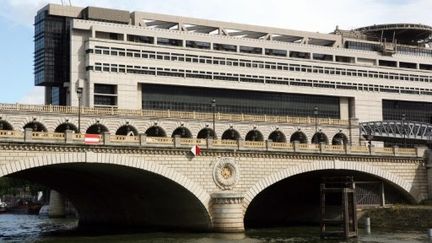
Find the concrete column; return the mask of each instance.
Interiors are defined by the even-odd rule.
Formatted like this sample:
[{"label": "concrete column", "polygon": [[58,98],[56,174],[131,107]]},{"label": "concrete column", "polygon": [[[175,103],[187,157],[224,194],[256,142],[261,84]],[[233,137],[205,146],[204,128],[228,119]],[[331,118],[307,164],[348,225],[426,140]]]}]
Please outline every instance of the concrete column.
[{"label": "concrete column", "polygon": [[140,132],[139,137],[140,146],[145,146],[146,144],[146,137],[147,137],[145,133],[141,133]]},{"label": "concrete column", "polygon": [[242,139],[237,139],[237,146],[239,150],[243,148],[244,148],[244,140]]},{"label": "concrete column", "polygon": [[48,216],[51,218],[55,218],[64,217],[65,215],[65,205],[63,196],[61,194],[54,190],[51,190],[50,192],[50,196],[49,207]]},{"label": "concrete column", "polygon": [[266,149],[267,151],[272,150],[272,145],[273,141],[270,139],[266,140],[265,139]]},{"label": "concrete column", "polygon": [[26,128],[24,132],[24,140],[25,142],[33,140],[32,139],[32,135],[33,131],[32,128]]},{"label": "concrete column", "polygon": [[300,150],[299,146],[300,142],[298,141],[293,141],[293,146],[294,152],[299,152]]},{"label": "concrete column", "polygon": [[71,130],[66,130],[64,135],[65,137],[65,143],[68,144],[73,143],[73,131]]},{"label": "concrete column", "polygon": [[213,226],[213,230],[216,232],[231,233],[235,233],[244,232],[244,227],[243,218],[244,220],[243,210],[242,206],[243,198],[242,194],[238,193],[230,192],[219,192],[211,194],[212,201],[210,211],[212,216]]},{"label": "concrete column", "polygon": [[394,156],[398,156],[399,154],[399,147],[397,146],[393,146],[393,152]]},{"label": "concrete column", "polygon": [[206,138],[206,145],[207,149],[212,148],[213,142],[213,138]]},{"label": "concrete column", "polygon": [[343,120],[348,120],[349,118],[349,98],[347,97],[341,97],[339,98],[340,114],[340,119]]},{"label": "concrete column", "polygon": [[181,137],[179,135],[175,135],[173,140],[174,144],[175,149],[176,148],[181,146],[181,142],[180,141]]},{"label": "concrete column", "polygon": [[103,140],[103,144],[105,145],[109,145],[110,143],[110,133],[108,132],[104,132],[102,135]]}]

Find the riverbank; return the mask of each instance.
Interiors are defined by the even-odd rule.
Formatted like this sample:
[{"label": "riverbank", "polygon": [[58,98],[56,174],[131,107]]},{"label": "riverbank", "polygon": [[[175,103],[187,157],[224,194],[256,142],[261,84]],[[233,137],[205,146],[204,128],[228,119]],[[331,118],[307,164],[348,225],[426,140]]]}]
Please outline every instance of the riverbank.
[{"label": "riverbank", "polygon": [[364,222],[366,217],[370,217],[372,230],[374,227],[381,228],[390,228],[404,230],[409,230],[424,231],[432,227],[432,206],[428,205],[394,205],[394,206],[383,208],[376,208],[364,209],[360,210],[358,214],[359,222],[359,227],[364,227]]}]

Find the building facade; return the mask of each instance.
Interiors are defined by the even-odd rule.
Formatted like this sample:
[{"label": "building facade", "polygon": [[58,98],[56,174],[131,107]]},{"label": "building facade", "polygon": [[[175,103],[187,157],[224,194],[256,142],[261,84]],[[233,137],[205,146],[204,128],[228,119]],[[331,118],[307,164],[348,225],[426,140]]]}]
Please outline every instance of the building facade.
[{"label": "building facade", "polygon": [[[35,18],[35,85],[46,86],[46,104],[78,106],[79,102],[86,107],[112,107],[122,109],[154,109],[208,112],[216,108],[217,112],[298,116],[314,116],[345,120],[355,118],[362,122],[390,120],[406,120],[432,124],[432,51],[427,42],[432,30],[429,26],[414,24],[377,25],[349,31],[336,29],[334,33],[324,34],[157,14],[88,7],[83,8],[50,4],[40,10]],[[216,99],[216,107],[211,106],[212,99]]]}]

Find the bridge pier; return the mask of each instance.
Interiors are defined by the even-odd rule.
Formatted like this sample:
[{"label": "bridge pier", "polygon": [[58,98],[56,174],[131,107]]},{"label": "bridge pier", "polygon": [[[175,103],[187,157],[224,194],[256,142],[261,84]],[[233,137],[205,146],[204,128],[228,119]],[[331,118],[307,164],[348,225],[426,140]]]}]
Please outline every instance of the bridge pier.
[{"label": "bridge pier", "polygon": [[243,198],[242,194],[238,193],[226,192],[220,192],[211,194],[212,202],[210,212],[211,212],[213,223],[213,230],[216,232],[231,233],[235,233],[244,232],[243,211],[242,206]]},{"label": "bridge pier", "polygon": [[50,193],[50,198],[49,205],[48,216],[51,218],[57,218],[64,217],[65,215],[65,204],[63,196],[61,194],[54,190],[51,190]]}]

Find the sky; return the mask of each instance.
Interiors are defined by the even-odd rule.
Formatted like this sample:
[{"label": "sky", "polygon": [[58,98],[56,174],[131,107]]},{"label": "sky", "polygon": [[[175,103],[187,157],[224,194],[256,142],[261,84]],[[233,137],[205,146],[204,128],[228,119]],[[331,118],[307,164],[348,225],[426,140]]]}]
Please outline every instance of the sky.
[{"label": "sky", "polygon": [[[374,24],[391,23],[417,23],[432,25],[432,20],[430,13],[432,9],[432,0],[300,0],[169,0],[70,0],[74,6],[92,6],[121,9],[131,11],[142,11],[242,23],[324,33],[330,33],[337,25],[341,29],[350,29]],[[33,70],[33,20],[37,10],[49,3],[62,4],[61,0],[0,0],[0,103],[43,103],[43,87],[34,87]],[[63,0],[68,5],[69,0]]]}]

